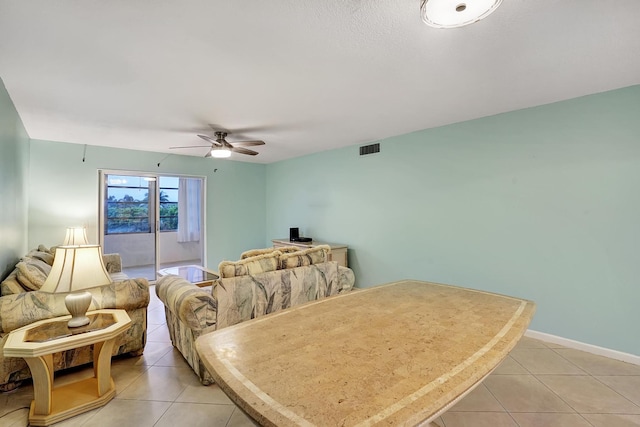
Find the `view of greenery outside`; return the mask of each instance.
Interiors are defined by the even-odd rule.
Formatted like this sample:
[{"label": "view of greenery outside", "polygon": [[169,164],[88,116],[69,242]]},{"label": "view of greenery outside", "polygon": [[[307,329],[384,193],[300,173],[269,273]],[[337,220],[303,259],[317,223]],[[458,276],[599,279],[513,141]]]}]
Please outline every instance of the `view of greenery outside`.
[{"label": "view of greenery outside", "polygon": [[178,227],[178,203],[169,201],[169,198],[165,192],[161,189],[159,199],[160,197],[160,231],[176,231]]},{"label": "view of greenery outside", "polygon": [[[148,190],[144,189],[144,196],[139,200],[127,194],[118,199],[113,195],[109,195],[107,199],[107,211],[106,234],[129,233],[147,233],[152,232],[149,223],[149,215]],[[173,231],[177,230],[178,224],[178,203],[169,201],[169,197],[165,191],[160,190],[160,231]],[[135,194],[136,190],[131,192]]]}]

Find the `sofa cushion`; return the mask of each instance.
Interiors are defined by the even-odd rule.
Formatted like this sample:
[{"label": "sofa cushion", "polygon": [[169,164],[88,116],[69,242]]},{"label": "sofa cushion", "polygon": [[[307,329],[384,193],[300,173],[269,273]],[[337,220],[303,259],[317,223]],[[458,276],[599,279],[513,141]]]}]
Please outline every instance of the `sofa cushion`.
[{"label": "sofa cushion", "polygon": [[17,278],[17,269],[14,269],[5,280],[0,283],[0,294],[1,296],[17,294],[27,292],[18,281]]},{"label": "sofa cushion", "polygon": [[282,253],[288,253],[298,251],[301,249],[299,247],[289,246],[285,246],[283,247],[273,247],[262,249],[254,249],[246,251],[241,254],[241,259],[244,259],[260,255],[269,254],[275,251],[278,251]]},{"label": "sofa cushion", "polygon": [[25,257],[16,265],[17,273],[16,277],[18,281],[25,289],[34,291],[40,289],[44,283],[51,270],[51,266],[40,259],[28,257]]},{"label": "sofa cushion", "polygon": [[115,282],[123,281],[129,279],[129,278],[125,273],[121,272],[115,272],[113,273],[109,272],[109,275],[112,283]]},{"label": "sofa cushion", "polygon": [[117,273],[122,272],[122,267],[121,258],[120,254],[116,253],[110,254],[103,254],[103,262],[108,273],[112,274],[113,273]]},{"label": "sofa cushion", "polygon": [[278,266],[278,260],[281,254],[279,251],[273,251],[269,253],[248,258],[234,262],[224,261],[219,264],[218,271],[220,278],[228,278],[249,275],[249,274],[253,275],[276,270]]},{"label": "sofa cushion", "polygon": [[47,250],[41,250],[37,249],[29,252],[26,257],[33,258],[40,260],[51,266],[53,265],[54,255]]},{"label": "sofa cushion", "polygon": [[53,248],[48,248],[44,245],[43,244],[39,244],[37,248],[37,250],[43,252],[47,252],[53,255],[54,255],[55,250],[54,252]]},{"label": "sofa cushion", "polygon": [[284,254],[279,257],[279,264],[278,268],[281,269],[293,268],[321,263],[328,261],[328,255],[332,249],[327,245],[322,245],[311,248]]},{"label": "sofa cushion", "polygon": [[212,291],[217,304],[217,329],[229,326],[267,314],[339,293],[344,289],[338,284],[338,262],[327,262],[306,267],[281,270],[260,274],[223,279],[215,283]]}]

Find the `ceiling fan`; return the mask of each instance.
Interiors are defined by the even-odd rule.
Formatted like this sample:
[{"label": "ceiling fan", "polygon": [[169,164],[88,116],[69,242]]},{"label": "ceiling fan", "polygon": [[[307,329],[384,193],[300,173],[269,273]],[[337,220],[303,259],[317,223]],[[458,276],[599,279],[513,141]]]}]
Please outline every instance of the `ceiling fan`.
[{"label": "ceiling fan", "polygon": [[[206,158],[212,157],[217,158],[229,158],[232,152],[254,156],[260,153],[243,147],[265,145],[265,142],[260,140],[244,141],[238,141],[231,144],[225,138],[232,132],[214,129],[214,138],[206,135],[198,134],[197,136],[211,144],[210,148],[204,156]],[[168,147],[171,149],[192,148],[204,148],[207,146],[200,145],[192,146]]]}]

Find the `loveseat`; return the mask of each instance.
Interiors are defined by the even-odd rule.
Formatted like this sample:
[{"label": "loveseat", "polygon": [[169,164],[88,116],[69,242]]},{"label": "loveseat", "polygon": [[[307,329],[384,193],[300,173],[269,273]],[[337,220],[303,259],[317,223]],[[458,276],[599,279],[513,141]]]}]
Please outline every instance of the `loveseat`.
[{"label": "loveseat", "polygon": [[160,300],[164,303],[167,325],[173,345],[177,348],[198,376],[202,384],[209,385],[214,380],[202,363],[195,348],[195,341],[201,335],[248,320],[310,301],[350,291],[356,281],[352,270],[338,265],[336,261],[328,261],[329,246],[320,246],[302,251],[297,248],[270,248],[245,252],[239,261],[234,262],[224,261],[220,263],[218,273],[220,277],[210,288],[201,288],[178,276],[170,275],[162,277],[156,284],[156,292]]},{"label": "loveseat", "polygon": [[[23,326],[42,320],[69,314],[64,303],[65,294],[52,294],[38,290],[48,275],[56,252],[41,245],[36,249],[32,250],[19,261],[15,268],[0,285],[0,391],[8,391],[20,385],[22,381],[32,377],[24,358],[4,357],[2,350],[10,332]],[[107,253],[104,257],[106,268],[114,282],[106,286],[89,289],[93,297],[89,310],[108,308],[126,310],[132,322],[130,328],[118,337],[112,355],[127,354],[137,356],[142,354],[146,341],[147,317],[147,307],[149,303],[149,283],[145,278],[129,279],[122,273],[120,255]],[[54,354],[53,361],[55,371],[86,364],[93,361],[92,345]]]}]

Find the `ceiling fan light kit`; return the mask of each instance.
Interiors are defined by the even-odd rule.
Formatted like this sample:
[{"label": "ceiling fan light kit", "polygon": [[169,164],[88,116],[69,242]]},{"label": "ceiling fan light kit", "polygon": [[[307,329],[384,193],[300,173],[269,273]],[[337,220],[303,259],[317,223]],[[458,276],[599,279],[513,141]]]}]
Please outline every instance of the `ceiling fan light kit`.
[{"label": "ceiling fan light kit", "polygon": [[210,150],[211,157],[216,158],[227,158],[231,156],[231,152],[229,149],[225,148],[217,148],[215,147]]},{"label": "ceiling fan light kit", "polygon": [[[226,141],[226,137],[231,133],[227,131],[216,130],[214,126],[210,125],[214,131],[214,136],[213,138],[207,135],[198,134],[197,136],[210,144],[209,150],[205,154],[204,158],[229,158],[232,152],[247,155],[255,156],[260,153],[243,147],[265,145],[265,142],[261,140],[241,141],[234,142],[233,144]],[[196,146],[168,147],[171,149],[198,148],[205,148],[206,146],[200,145]]]},{"label": "ceiling fan light kit", "polygon": [[428,25],[437,28],[453,28],[465,26],[476,22],[484,18],[494,12],[503,0],[421,0],[421,16],[423,21]]}]

